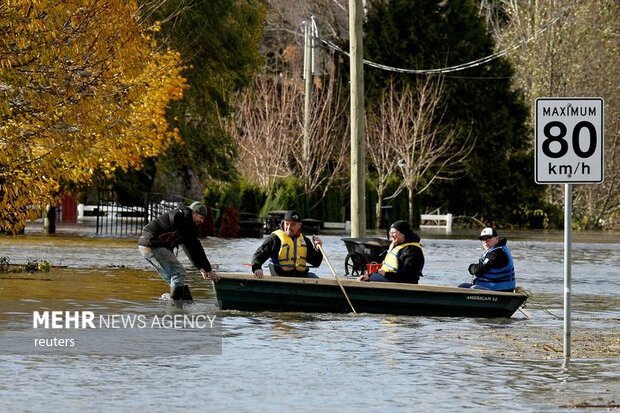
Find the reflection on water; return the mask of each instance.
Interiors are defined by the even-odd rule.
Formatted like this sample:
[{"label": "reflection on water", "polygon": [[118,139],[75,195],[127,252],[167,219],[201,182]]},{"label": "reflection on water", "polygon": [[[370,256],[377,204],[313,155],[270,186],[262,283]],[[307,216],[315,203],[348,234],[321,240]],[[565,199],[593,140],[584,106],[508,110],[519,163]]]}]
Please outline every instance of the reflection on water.
[{"label": "reflection on water", "polygon": [[[206,356],[188,354],[140,359],[111,356],[64,355],[55,357],[0,355],[0,409],[46,411],[226,410],[231,411],[347,411],[367,409],[378,411],[445,411],[505,409],[512,411],[572,411],[571,406],[585,402],[600,404],[618,400],[620,389],[620,354],[597,359],[576,356],[566,368],[553,349],[561,349],[562,323],[546,311],[562,316],[563,269],[561,240],[519,237],[510,242],[517,264],[519,283],[534,294],[528,320],[519,312],[512,319],[500,320],[366,315],[217,312],[211,285],[192,272],[188,280],[197,301],[196,307],[175,311],[158,299],[167,287],[138,253],[134,240],[84,237],[45,237],[31,235],[15,238],[0,238],[0,256],[9,256],[14,263],[43,258],[68,268],[55,268],[49,273],[0,275],[0,292],[4,302],[21,302],[19,312],[2,307],[0,315],[0,339],[10,333],[16,313],[26,313],[45,300],[66,300],[75,305],[97,305],[97,311],[154,316],[176,311],[186,313],[215,312],[223,321],[222,355]],[[573,328],[592,332],[593,347],[600,332],[607,332],[619,347],[620,303],[620,252],[617,243],[574,243],[573,284]],[[423,240],[427,261],[423,283],[452,286],[468,279],[465,268],[481,254],[476,240],[440,237]],[[211,261],[219,265],[220,271],[247,271],[251,254],[260,241],[255,239],[233,240],[211,239],[204,241]],[[346,250],[339,236],[324,236],[325,248],[335,269],[344,269]],[[200,334],[168,336],[170,347],[183,340],[186,345],[200,345]],[[327,266],[318,270],[319,276],[332,276]]]},{"label": "reflection on water", "polygon": [[[4,380],[1,405],[19,405],[28,399],[31,410],[78,410],[87,408],[95,396],[102,410],[167,410],[171,400],[177,401],[184,410],[201,410],[208,404],[209,410],[248,411],[295,410],[305,411],[372,410],[443,411],[498,408],[513,411],[561,411],[560,407],[590,401],[609,402],[619,393],[619,360],[574,361],[566,370],[559,361],[509,359],[477,351],[485,341],[492,324],[481,325],[468,320],[450,319],[386,319],[374,316],[350,317],[322,316],[296,319],[293,315],[226,314],[223,355],[210,357],[192,356],[139,360],[118,358],[66,357],[56,358],[18,357],[0,357],[0,363],[10,380]],[[177,387],[172,397],[169,393],[171,380],[188,384]],[[377,385],[380,390],[370,392]],[[29,389],[25,393],[16,389]]]}]

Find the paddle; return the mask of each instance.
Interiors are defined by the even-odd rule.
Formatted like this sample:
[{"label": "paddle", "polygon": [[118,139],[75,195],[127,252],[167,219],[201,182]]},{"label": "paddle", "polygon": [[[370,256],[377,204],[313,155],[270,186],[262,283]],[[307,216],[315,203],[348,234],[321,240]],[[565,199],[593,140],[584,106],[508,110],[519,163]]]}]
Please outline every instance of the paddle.
[{"label": "paddle", "polygon": [[343,293],[347,301],[353,312],[353,313],[357,314],[357,313],[350,300],[346,291],[340,281],[338,276],[336,274],[328,258],[323,249],[321,244],[317,244],[318,249],[322,253],[324,258],[332,272],[333,275],[337,281],[339,286]]}]

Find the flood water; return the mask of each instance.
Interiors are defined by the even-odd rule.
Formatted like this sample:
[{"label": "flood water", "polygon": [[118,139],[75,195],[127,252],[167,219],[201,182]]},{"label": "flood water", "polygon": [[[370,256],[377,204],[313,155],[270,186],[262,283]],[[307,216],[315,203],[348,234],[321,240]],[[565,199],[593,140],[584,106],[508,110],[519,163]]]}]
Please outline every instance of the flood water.
[{"label": "flood water", "polygon": [[[573,357],[568,364],[562,359],[563,249],[561,233],[507,233],[518,273],[518,283],[533,295],[524,313],[518,312],[510,319],[479,319],[370,315],[218,312],[210,283],[191,272],[188,281],[197,304],[178,310],[158,298],[168,287],[140,256],[133,238],[109,239],[61,230],[54,237],[31,233],[17,237],[0,237],[0,257],[8,256],[13,264],[45,259],[54,266],[49,273],[0,274],[0,371],[0,410],[5,411],[284,411],[323,412],[344,411],[486,411],[498,409],[513,411],[575,411],[575,406],[617,406],[620,402],[620,237],[613,234],[574,234],[572,253],[572,299]],[[67,352],[56,354],[31,354],[26,346],[20,346],[20,323],[25,317],[32,324],[32,312],[66,306],[111,314],[135,314],[150,318],[171,314],[216,316],[221,323],[220,342],[208,344],[203,331],[170,331],[155,340],[143,335],[121,334],[122,343],[103,342],[104,354],[96,355]],[[465,270],[482,252],[474,233],[444,235],[422,233],[426,262],[424,284],[454,285],[471,280]],[[223,272],[251,272],[248,264],[260,239],[208,239],[203,241],[211,261]],[[347,250],[339,235],[323,235],[324,249],[334,268],[342,274]],[[115,350],[124,346],[143,349],[142,356],[118,354]],[[611,350],[599,355],[594,353],[599,336]],[[321,277],[333,276],[325,262],[316,272]]]}]

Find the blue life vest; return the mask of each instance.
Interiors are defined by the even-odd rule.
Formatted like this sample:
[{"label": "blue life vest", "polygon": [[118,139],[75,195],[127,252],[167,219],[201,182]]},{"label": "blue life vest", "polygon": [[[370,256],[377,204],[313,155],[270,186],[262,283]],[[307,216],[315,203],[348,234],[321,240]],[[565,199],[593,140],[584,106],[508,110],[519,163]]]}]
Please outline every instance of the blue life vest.
[{"label": "blue life vest", "polygon": [[515,272],[513,259],[509,248],[505,245],[501,246],[497,246],[484,251],[480,259],[480,263],[483,263],[487,254],[498,249],[503,249],[508,258],[508,262],[503,268],[492,268],[485,273],[479,275],[474,279],[473,284],[491,290],[514,290],[516,286]]}]

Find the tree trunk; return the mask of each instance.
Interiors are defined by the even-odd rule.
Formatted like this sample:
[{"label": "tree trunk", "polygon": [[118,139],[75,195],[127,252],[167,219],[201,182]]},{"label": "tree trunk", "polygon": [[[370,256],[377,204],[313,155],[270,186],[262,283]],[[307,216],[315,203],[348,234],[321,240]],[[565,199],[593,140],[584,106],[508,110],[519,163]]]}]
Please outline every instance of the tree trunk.
[{"label": "tree trunk", "polygon": [[56,234],[56,207],[47,204],[46,209],[46,215],[44,219],[44,234]]},{"label": "tree trunk", "polygon": [[408,221],[412,226],[414,222],[414,189],[410,187],[409,189],[408,187]]},{"label": "tree trunk", "polygon": [[381,228],[382,210],[381,208],[382,204],[381,200],[381,196],[379,194],[378,200],[375,206],[375,226],[376,230]]}]

